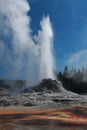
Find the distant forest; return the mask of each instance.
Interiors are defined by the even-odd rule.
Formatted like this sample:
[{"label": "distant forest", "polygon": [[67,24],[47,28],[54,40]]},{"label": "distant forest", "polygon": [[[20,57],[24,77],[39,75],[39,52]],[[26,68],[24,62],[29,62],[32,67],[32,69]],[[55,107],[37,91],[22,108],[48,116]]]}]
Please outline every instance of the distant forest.
[{"label": "distant forest", "polygon": [[87,92],[87,68],[82,67],[84,68],[78,70],[75,68],[69,69],[66,65],[63,72],[59,72],[57,75],[57,77],[62,83],[64,88],[70,91],[72,91],[76,93],[82,94],[86,94]]}]

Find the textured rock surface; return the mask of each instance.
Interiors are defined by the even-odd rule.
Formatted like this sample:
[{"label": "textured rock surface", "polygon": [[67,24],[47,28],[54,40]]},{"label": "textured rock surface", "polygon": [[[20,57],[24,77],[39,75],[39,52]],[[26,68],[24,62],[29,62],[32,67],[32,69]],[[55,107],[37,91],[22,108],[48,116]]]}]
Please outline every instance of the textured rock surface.
[{"label": "textured rock surface", "polygon": [[64,89],[62,86],[61,82],[55,81],[57,80],[48,79],[44,79],[39,85],[35,87],[35,91],[39,92],[46,91],[46,92],[48,91],[51,92],[49,91],[56,92],[62,92]]},{"label": "textured rock surface", "polygon": [[24,93],[33,92],[31,91],[36,92],[46,92],[47,93],[56,92],[60,93],[61,92],[66,91],[63,87],[61,82],[55,80],[49,79],[43,79],[45,80],[41,80],[43,81],[38,85],[34,87],[25,89],[23,92]]}]

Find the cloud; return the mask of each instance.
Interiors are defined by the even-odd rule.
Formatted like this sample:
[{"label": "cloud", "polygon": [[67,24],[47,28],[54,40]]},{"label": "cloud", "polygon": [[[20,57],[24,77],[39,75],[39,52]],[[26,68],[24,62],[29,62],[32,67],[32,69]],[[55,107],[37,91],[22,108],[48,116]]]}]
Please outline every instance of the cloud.
[{"label": "cloud", "polygon": [[87,67],[87,50],[85,49],[86,50],[82,50],[71,55],[68,60],[67,63],[68,65],[74,67],[79,68],[83,67],[81,66]]}]

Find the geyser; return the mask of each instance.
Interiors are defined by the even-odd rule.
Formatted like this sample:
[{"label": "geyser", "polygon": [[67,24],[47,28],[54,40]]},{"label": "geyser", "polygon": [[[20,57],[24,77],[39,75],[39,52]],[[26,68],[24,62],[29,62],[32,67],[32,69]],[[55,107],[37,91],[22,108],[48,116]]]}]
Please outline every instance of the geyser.
[{"label": "geyser", "polygon": [[[5,70],[4,74],[5,78],[20,79],[26,79],[28,82],[28,86],[34,86],[38,84],[42,79],[50,78],[55,79],[54,68],[55,70],[55,65],[53,53],[53,32],[49,16],[43,18],[40,23],[41,27],[41,30],[38,31],[38,35],[36,36],[32,36],[31,34],[30,21],[31,17],[26,14],[30,11],[30,7],[28,2],[26,1],[28,0],[0,0],[0,20],[2,21],[0,25],[0,31],[3,30],[3,36],[4,34],[6,38],[10,37],[10,40],[7,41],[3,39],[1,40],[0,41],[0,53],[1,59],[5,61],[3,62],[2,66],[6,67]],[[4,60],[3,56],[4,57],[8,60]],[[6,76],[7,74],[7,78]]]},{"label": "geyser", "polygon": [[49,16],[45,17],[47,18],[44,17],[40,23],[42,31],[39,31],[38,34],[38,42],[40,45],[40,51],[41,51],[40,55],[41,53],[40,58],[40,76],[41,80],[47,78],[45,79],[52,78],[50,79],[55,79],[54,68],[55,65],[53,53],[53,33],[51,24]]}]

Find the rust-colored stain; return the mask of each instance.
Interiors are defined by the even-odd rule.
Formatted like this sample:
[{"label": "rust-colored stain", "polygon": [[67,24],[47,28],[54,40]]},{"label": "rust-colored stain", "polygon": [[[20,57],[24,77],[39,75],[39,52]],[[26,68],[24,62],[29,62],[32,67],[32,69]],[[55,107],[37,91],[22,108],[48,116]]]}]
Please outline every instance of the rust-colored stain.
[{"label": "rust-colored stain", "polygon": [[7,122],[19,124],[28,125],[48,125],[52,123],[50,122],[53,122],[55,126],[60,125],[87,125],[87,108],[85,107],[77,107],[68,109],[60,110],[37,110],[21,111],[10,111],[12,112],[6,111],[0,111],[0,122]]}]

